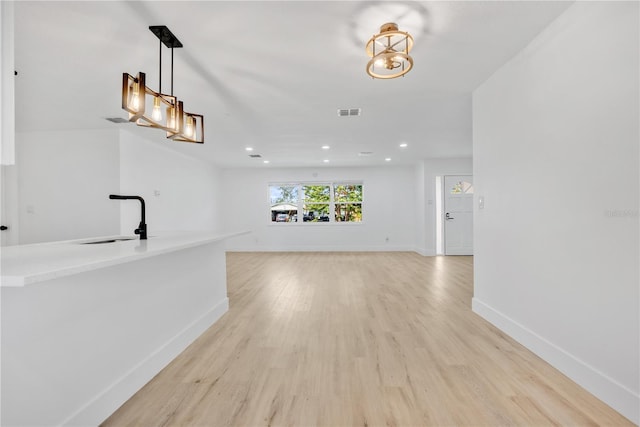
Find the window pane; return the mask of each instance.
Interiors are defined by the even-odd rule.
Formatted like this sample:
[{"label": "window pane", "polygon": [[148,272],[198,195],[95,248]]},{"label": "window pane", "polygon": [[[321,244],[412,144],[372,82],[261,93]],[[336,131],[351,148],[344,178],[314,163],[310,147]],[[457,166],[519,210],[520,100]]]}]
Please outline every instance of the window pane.
[{"label": "window pane", "polygon": [[294,185],[284,185],[282,186],[274,185],[269,186],[271,205],[270,209],[272,222],[297,222],[298,189],[298,187]]},{"label": "window pane", "polygon": [[335,222],[362,222],[362,205],[359,203],[336,203],[335,208]]},{"label": "window pane", "polygon": [[275,186],[271,185],[270,188],[270,193],[271,205],[282,204],[288,204],[297,206],[298,196],[298,186]]},{"label": "window pane", "polygon": [[271,218],[272,222],[297,222],[297,215],[296,211],[272,211],[271,214]]},{"label": "window pane", "polygon": [[303,210],[304,215],[303,220],[305,222],[329,222],[329,204],[323,204],[305,203]]},{"label": "window pane", "polygon": [[362,190],[363,186],[360,184],[335,184],[334,187],[334,198],[336,202],[362,202]]},{"label": "window pane", "polygon": [[330,186],[326,185],[306,185],[303,187],[303,191],[305,203],[328,203],[330,200]]},{"label": "window pane", "polygon": [[466,181],[458,181],[450,190],[450,194],[473,194],[474,192],[473,185],[470,183]]}]

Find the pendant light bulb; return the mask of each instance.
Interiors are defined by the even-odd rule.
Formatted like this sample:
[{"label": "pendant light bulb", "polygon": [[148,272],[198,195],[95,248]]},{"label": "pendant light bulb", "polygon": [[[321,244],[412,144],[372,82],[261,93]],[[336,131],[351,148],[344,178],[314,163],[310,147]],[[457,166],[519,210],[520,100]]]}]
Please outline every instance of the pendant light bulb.
[{"label": "pendant light bulb", "polygon": [[133,86],[131,104],[132,108],[136,111],[138,111],[140,107],[139,91],[139,87],[137,83],[134,83]]},{"label": "pendant light bulb", "polygon": [[195,130],[193,122],[193,117],[189,116],[188,115],[186,123],[185,132],[187,137],[194,138],[195,136]]},{"label": "pendant light bulb", "polygon": [[155,98],[154,96],[154,103],[152,113],[152,119],[157,122],[160,122],[162,119],[162,114],[160,106],[160,98],[156,96]]},{"label": "pendant light bulb", "polygon": [[167,128],[176,130],[175,110],[175,107],[168,107],[167,110]]}]

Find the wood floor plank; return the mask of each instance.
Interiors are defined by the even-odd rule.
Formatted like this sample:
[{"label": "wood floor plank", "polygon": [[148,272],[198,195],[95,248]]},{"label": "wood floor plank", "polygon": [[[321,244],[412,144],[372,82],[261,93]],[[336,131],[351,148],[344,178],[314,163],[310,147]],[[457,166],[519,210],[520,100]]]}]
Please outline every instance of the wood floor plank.
[{"label": "wood floor plank", "polygon": [[527,426],[576,425],[632,426],[630,422],[471,311],[473,257],[423,257],[414,253],[228,253],[227,270],[230,310],[149,383],[105,421],[101,426],[446,426],[511,425]]}]

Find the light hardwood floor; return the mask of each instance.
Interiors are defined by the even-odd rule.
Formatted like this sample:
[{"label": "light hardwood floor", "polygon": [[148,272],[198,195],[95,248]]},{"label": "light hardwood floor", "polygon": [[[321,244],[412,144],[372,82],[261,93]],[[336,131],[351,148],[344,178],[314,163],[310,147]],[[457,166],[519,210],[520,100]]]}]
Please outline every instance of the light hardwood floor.
[{"label": "light hardwood floor", "polygon": [[412,253],[228,253],[227,258],[230,311],[107,420],[102,426],[255,426],[278,425],[301,426],[470,426],[489,425],[532,426],[555,425],[634,425],[471,311],[473,257],[425,257]]}]

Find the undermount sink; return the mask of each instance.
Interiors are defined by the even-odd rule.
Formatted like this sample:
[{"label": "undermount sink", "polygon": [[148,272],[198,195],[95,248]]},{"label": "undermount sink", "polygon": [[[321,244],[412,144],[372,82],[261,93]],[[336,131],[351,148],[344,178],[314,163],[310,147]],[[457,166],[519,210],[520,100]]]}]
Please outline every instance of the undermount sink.
[{"label": "undermount sink", "polygon": [[137,239],[137,237],[115,237],[113,238],[101,238],[101,239],[78,242],[78,244],[101,244],[112,243],[120,241],[124,241]]}]

